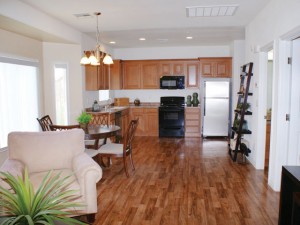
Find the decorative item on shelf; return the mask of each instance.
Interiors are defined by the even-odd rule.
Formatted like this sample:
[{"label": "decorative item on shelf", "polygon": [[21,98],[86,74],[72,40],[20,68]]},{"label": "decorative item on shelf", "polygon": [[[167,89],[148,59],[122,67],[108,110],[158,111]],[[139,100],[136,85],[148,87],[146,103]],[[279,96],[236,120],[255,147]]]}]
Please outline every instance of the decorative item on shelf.
[{"label": "decorative item on shelf", "polygon": [[137,106],[141,105],[140,104],[140,101],[137,97],[134,101],[134,105]]},{"label": "decorative item on shelf", "polygon": [[[235,119],[233,125],[234,128],[237,129],[239,128],[240,120],[241,119]],[[242,130],[248,130],[248,125],[246,120],[243,121]]]},{"label": "decorative item on shelf", "polygon": [[189,107],[191,107],[192,106],[191,95],[189,95],[188,94],[187,99],[186,105]]},{"label": "decorative item on shelf", "polygon": [[92,119],[92,115],[87,113],[84,110],[78,118],[77,116],[77,120],[80,125],[81,128],[83,129],[87,129],[88,124]]},{"label": "decorative item on shelf", "polygon": [[[243,103],[239,103],[237,106],[238,111],[239,110],[242,110],[242,108],[244,104]],[[250,107],[251,106],[250,103],[246,103],[245,106],[245,111],[247,111]]]},{"label": "decorative item on shelf", "polygon": [[197,107],[199,103],[198,97],[198,93],[194,92],[196,93],[193,93],[193,100],[192,101],[193,107]]},{"label": "decorative item on shelf", "polygon": [[240,93],[243,94],[244,94],[244,86],[245,85],[241,84],[240,89]]},{"label": "decorative item on shelf", "polygon": [[100,110],[100,106],[97,101],[98,100],[95,100],[92,106],[92,111],[95,112],[99,112]]},{"label": "decorative item on shelf", "polygon": [[96,47],[94,51],[84,51],[84,55],[81,59],[80,64],[85,65],[91,64],[92,65],[96,66],[100,65],[100,61],[103,57],[103,63],[106,64],[113,64],[113,61],[110,55],[101,51],[100,49],[99,38],[100,34],[98,26],[98,16],[102,14],[99,12],[95,12],[97,25],[96,28]]}]

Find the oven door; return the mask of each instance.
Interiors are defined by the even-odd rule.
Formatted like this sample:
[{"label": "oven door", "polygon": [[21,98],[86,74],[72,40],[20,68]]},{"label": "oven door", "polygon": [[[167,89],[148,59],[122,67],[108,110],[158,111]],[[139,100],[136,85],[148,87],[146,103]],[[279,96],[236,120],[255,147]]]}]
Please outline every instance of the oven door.
[{"label": "oven door", "polygon": [[162,137],[184,137],[184,108],[178,107],[160,107],[159,110],[159,136]]}]

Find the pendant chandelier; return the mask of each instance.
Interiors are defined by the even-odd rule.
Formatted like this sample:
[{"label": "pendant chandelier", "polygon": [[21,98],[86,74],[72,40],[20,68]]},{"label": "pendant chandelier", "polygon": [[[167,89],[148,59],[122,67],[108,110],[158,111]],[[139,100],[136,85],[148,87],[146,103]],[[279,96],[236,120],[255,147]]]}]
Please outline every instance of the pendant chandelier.
[{"label": "pendant chandelier", "polygon": [[81,59],[80,64],[84,65],[88,65],[88,64],[96,66],[100,65],[100,62],[103,57],[103,63],[106,64],[113,64],[113,61],[110,55],[106,53],[102,52],[101,52],[100,48],[99,39],[100,34],[98,26],[98,16],[102,14],[99,12],[95,12],[97,25],[96,28],[96,47],[94,51],[84,51],[84,55]]}]

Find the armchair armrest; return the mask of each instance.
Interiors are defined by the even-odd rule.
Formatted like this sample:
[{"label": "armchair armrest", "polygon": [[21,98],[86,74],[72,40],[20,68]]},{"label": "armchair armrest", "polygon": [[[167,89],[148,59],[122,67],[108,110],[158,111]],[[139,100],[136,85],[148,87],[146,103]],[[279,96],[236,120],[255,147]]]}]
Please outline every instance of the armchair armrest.
[{"label": "armchair armrest", "polygon": [[[85,153],[82,153],[74,157],[72,163],[74,173],[75,172],[77,179],[78,179],[80,183],[81,181],[79,180],[84,179],[85,176],[89,176],[93,175],[96,183],[102,178],[102,170],[100,166],[89,156]],[[90,173],[90,175],[87,174]]]},{"label": "armchair armrest", "polygon": [[[8,172],[14,176],[19,176],[23,177],[24,169],[25,169],[25,165],[20,161],[12,159],[7,159],[1,167],[0,166],[0,171],[3,172]],[[1,178],[0,180],[0,186],[4,187],[8,189],[9,187]]]},{"label": "armchair armrest", "polygon": [[96,185],[98,181],[102,178],[102,170],[100,166],[89,156],[85,153],[81,153],[73,158],[72,167],[73,165],[73,170],[76,176],[80,186],[80,189],[81,195],[85,203],[86,209],[85,209],[87,213],[96,213],[97,211],[97,201],[94,200],[97,199],[97,192]]},{"label": "armchair armrest", "polygon": [[21,161],[12,159],[7,159],[0,168],[0,171],[4,172],[8,172],[15,176],[23,176],[24,171],[25,167],[25,166]]}]

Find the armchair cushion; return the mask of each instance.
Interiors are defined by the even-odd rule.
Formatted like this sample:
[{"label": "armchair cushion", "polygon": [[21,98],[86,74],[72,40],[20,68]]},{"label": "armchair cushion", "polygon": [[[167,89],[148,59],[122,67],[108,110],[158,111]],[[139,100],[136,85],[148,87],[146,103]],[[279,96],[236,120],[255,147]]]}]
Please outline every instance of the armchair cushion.
[{"label": "armchair cushion", "polygon": [[39,171],[46,171],[60,169],[64,168],[68,169],[72,169],[72,159],[74,156],[84,152],[84,134],[83,130],[79,129],[75,129],[71,131],[51,132],[53,131],[39,132],[13,132],[9,134],[8,138],[9,154],[9,158],[18,160],[27,166],[29,173]]}]

